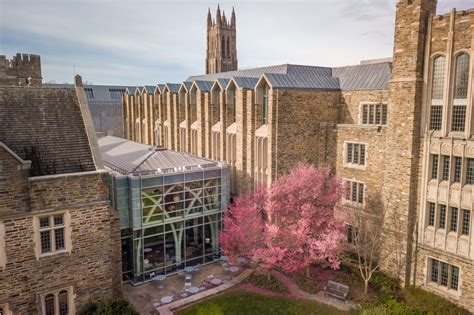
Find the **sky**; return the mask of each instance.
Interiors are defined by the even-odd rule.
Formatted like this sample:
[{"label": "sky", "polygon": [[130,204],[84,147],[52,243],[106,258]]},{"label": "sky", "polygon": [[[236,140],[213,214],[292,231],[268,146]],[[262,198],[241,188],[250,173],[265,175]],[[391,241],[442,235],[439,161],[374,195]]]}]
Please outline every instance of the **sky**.
[{"label": "sky", "polygon": [[[218,2],[202,0],[189,1],[129,0],[0,0],[0,54],[10,58],[18,52],[41,54],[43,82],[72,82],[75,73],[81,74],[85,82],[96,84],[125,85],[152,85],[169,82],[181,82],[191,75],[205,73],[206,28],[208,6],[214,18]],[[237,23],[237,45],[239,69],[288,63],[324,66],[337,66],[357,64],[362,60],[388,57],[392,55],[395,8],[396,0],[253,0],[220,1],[220,6],[229,18],[234,5]],[[453,6],[460,10],[474,7],[474,0],[438,0],[438,14],[448,13]]]}]

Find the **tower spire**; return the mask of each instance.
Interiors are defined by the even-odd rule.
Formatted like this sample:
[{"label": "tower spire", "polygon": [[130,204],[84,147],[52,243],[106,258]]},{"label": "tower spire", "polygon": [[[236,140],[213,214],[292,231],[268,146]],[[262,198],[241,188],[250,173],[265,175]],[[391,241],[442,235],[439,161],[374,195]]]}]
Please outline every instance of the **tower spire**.
[{"label": "tower spire", "polygon": [[221,26],[221,15],[219,3],[218,5],[216,15],[216,22],[217,26]]},{"label": "tower spire", "polygon": [[208,8],[207,22],[208,30],[212,25],[212,19],[211,15],[210,8]]},{"label": "tower spire", "polygon": [[225,15],[225,11],[223,9],[222,20],[222,24],[225,26],[227,26],[227,20]]},{"label": "tower spire", "polygon": [[231,21],[231,28],[234,29],[236,28],[236,19],[234,7],[232,8]]}]

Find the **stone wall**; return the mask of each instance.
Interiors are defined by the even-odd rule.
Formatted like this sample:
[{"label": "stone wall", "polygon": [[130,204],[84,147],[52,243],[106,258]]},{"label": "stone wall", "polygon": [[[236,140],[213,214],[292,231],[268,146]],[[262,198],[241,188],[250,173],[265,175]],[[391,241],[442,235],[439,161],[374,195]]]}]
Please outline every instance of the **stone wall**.
[{"label": "stone wall", "polygon": [[[0,149],[0,161],[6,165],[0,175],[8,178],[8,182],[14,183],[6,192],[6,198],[15,199],[15,204],[6,209],[2,206],[0,210],[0,219],[5,227],[6,251],[7,264],[5,269],[0,271],[0,303],[9,303],[10,310],[15,314],[36,314],[40,312],[39,295],[68,286],[73,286],[75,309],[80,310],[88,301],[108,298],[121,294],[120,220],[110,205],[106,181],[107,172],[96,172],[28,178],[17,169],[17,165]],[[70,217],[71,243],[71,251],[37,258],[35,254],[36,243],[33,220],[37,214],[45,215],[56,211],[66,211]],[[16,196],[19,190],[21,196]]]}]

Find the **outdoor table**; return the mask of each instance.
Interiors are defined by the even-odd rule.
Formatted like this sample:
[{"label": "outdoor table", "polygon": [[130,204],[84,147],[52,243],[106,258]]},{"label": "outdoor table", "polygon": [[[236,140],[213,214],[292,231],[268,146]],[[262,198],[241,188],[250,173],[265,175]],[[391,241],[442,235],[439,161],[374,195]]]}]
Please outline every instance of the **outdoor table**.
[{"label": "outdoor table", "polygon": [[154,277],[153,280],[155,280],[162,281],[166,279],[166,276],[164,275],[158,275]]},{"label": "outdoor table", "polygon": [[173,301],[173,296],[165,296],[161,298],[161,302],[164,303],[169,303]]},{"label": "outdoor table", "polygon": [[199,288],[197,287],[193,287],[195,286],[191,287],[185,290],[188,292],[194,294],[198,292],[199,292]]},{"label": "outdoor table", "polygon": [[215,285],[220,285],[222,282],[222,280],[218,278],[213,278],[210,282]]}]

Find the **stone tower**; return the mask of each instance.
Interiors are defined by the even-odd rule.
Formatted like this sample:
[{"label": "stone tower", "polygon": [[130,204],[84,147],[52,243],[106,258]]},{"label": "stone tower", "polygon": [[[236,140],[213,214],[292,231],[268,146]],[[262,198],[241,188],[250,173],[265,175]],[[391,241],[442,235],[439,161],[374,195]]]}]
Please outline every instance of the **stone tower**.
[{"label": "stone tower", "polygon": [[213,19],[209,8],[207,19],[207,45],[206,68],[206,74],[209,74],[237,70],[238,66],[236,44],[236,18],[234,8],[232,11],[230,22],[228,22],[224,12],[221,13],[219,5],[218,5],[215,22]]},{"label": "stone tower", "polygon": [[7,59],[5,55],[0,55],[0,86],[42,86],[42,77],[40,56],[32,54],[22,54],[18,53],[11,59]]},{"label": "stone tower", "polygon": [[[406,284],[410,283],[413,268],[414,230],[416,226],[419,178],[421,176],[420,163],[423,149],[420,145],[420,128],[422,112],[424,53],[429,16],[436,13],[437,0],[400,0],[397,6],[395,29],[392,78],[390,82],[389,93],[390,102],[389,106],[387,146],[385,180],[383,191],[386,201],[387,214],[386,218],[387,232],[388,240],[392,240],[395,244],[389,244],[389,258],[386,264],[385,269],[399,275]],[[396,246],[400,248],[400,255],[394,255]],[[407,241],[396,241],[402,239]]]}]

